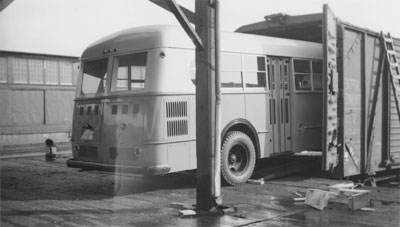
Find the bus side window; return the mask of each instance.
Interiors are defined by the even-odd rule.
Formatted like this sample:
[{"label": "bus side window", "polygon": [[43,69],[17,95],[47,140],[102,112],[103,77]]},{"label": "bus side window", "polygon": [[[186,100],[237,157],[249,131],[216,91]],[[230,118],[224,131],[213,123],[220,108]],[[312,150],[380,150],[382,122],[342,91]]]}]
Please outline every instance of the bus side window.
[{"label": "bus side window", "polygon": [[321,91],[322,89],[322,61],[318,60],[306,60],[294,59],[293,62],[294,66],[295,86],[296,91]]},{"label": "bus side window", "polygon": [[294,61],[293,59],[294,67],[295,85],[295,89],[299,91],[311,91],[312,89],[311,74],[310,65],[310,61],[306,60],[299,60],[295,59]]},{"label": "bus side window", "polygon": [[246,85],[247,88],[266,88],[267,84],[266,79],[266,61],[264,56],[258,56],[246,55],[248,56],[243,56],[244,65],[243,63]]},{"label": "bus side window", "polygon": [[221,87],[224,88],[241,88],[243,87],[242,76],[242,60],[240,55],[236,54],[232,54],[222,53],[221,56]]},{"label": "bus side window", "polygon": [[312,61],[312,66],[313,82],[313,86],[314,90],[322,90],[322,61]]}]

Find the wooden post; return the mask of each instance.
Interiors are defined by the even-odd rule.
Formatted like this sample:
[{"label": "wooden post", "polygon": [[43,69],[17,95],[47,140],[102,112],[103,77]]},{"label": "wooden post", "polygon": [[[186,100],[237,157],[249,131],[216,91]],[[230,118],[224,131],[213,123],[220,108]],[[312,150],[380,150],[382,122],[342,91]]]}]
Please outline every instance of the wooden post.
[{"label": "wooden post", "polygon": [[[173,13],[190,38],[191,38],[196,47],[196,145],[197,167],[197,191],[196,198],[197,210],[202,211],[211,211],[218,206],[222,204],[222,198],[220,194],[220,116],[220,86],[218,68],[219,68],[219,43],[218,12],[219,3],[218,0],[195,0],[195,14],[178,5],[174,0],[148,0]],[[189,22],[195,22],[196,27],[194,32]]]},{"label": "wooden post", "polygon": [[216,102],[215,70],[215,8],[211,6],[214,1],[196,0],[195,5],[195,12],[197,16],[196,31],[203,42],[203,50],[196,49],[196,134],[197,138],[196,142],[197,168],[197,190],[196,199],[197,209],[203,211],[209,211],[217,205],[215,197],[215,162],[220,160],[215,159],[215,130],[216,110],[215,106]]}]

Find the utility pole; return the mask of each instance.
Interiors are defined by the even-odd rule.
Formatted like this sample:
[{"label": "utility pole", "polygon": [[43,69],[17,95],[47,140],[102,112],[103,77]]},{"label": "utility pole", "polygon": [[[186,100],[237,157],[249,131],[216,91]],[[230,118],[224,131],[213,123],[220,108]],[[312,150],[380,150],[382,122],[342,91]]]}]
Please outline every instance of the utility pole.
[{"label": "utility pole", "polygon": [[[200,211],[212,211],[222,204],[222,198],[220,192],[220,124],[220,97],[219,68],[219,27],[218,12],[219,4],[218,0],[195,0],[195,14],[177,4],[174,0],[150,0],[150,1],[167,10],[173,13],[187,34],[192,40],[196,47],[196,140],[197,174],[196,209]],[[196,26],[194,31],[190,22],[194,23]]]},{"label": "utility pole", "polygon": [[208,211],[213,208],[222,203],[220,193],[220,170],[219,166],[220,162],[219,153],[220,142],[216,142],[220,133],[216,126],[218,123],[217,109],[218,105],[216,92],[219,86],[216,82],[216,52],[216,36],[218,32],[216,29],[217,10],[218,5],[217,1],[196,0],[195,11],[197,16],[196,31],[203,42],[204,50],[196,50],[196,132],[197,138],[196,142],[197,170],[197,191],[196,202],[198,210]]}]

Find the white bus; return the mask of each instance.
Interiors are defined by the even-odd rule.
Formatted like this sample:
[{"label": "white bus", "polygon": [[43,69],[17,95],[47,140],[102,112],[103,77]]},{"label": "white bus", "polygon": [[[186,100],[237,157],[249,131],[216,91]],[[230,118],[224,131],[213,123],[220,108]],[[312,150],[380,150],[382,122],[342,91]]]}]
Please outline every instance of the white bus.
[{"label": "white bus", "polygon": [[[67,161],[67,166],[88,169],[93,168],[105,170],[121,169],[128,171],[159,175],[196,168],[195,101],[195,51],[193,43],[179,26],[165,25],[155,25],[128,29],[108,36],[90,45],[83,53],[74,110],[72,142],[73,158]],[[273,156],[293,153],[305,150],[322,150],[322,45],[317,43],[237,33],[221,33],[221,74],[222,108],[221,122],[222,130],[221,170],[224,180],[233,185],[245,183],[253,172],[256,160]]]}]

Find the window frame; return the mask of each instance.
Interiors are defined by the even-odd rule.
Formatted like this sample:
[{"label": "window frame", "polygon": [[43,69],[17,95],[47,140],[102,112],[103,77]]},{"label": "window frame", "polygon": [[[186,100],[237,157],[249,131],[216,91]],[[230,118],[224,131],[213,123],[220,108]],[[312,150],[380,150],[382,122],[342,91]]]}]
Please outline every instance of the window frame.
[{"label": "window frame", "polygon": [[[110,58],[111,70],[110,75],[109,92],[113,94],[124,93],[130,93],[138,91],[142,91],[147,88],[146,87],[146,80],[148,72],[148,68],[150,56],[150,52],[148,50],[144,51],[142,49],[142,51],[123,53],[124,54],[115,55]],[[141,53],[145,53],[146,55],[146,61],[144,78],[143,83],[142,82],[143,86],[144,87],[140,88],[131,89],[132,84],[131,84],[133,80],[128,76],[128,78],[126,78],[127,84],[128,86],[126,90],[118,90],[117,86],[118,80],[119,58],[130,55],[136,54],[140,54]],[[128,68],[128,71],[131,71],[131,69]],[[131,81],[131,83],[128,82]]]},{"label": "window frame", "polygon": [[[225,52],[221,52],[221,56],[224,55],[235,55],[239,56],[240,60],[240,71],[230,70],[224,70],[221,66],[221,77],[222,77],[222,73],[226,72],[229,73],[239,73],[240,75],[241,83],[241,87],[223,87],[222,84],[222,78],[219,80],[221,80],[221,87],[222,91],[227,92],[233,92],[237,91],[244,92],[242,91],[261,92],[268,92],[269,90],[269,86],[268,82],[269,80],[269,76],[267,64],[267,56],[262,54],[247,54],[243,53]],[[255,73],[256,75],[259,73],[264,73],[265,77],[265,86],[259,87],[255,87],[247,86],[246,81],[250,81],[248,79],[248,75],[252,73]],[[247,70],[245,63],[245,57],[254,57],[256,61],[260,57],[264,58],[265,69],[263,70],[258,69],[258,62],[256,62],[257,68],[257,70],[251,69]]]},{"label": "window frame", "polygon": [[[82,98],[93,97],[104,96],[108,95],[110,88],[110,64],[112,64],[112,61],[110,57],[104,56],[94,58],[82,60],[80,66],[81,69],[79,73],[79,78],[77,86],[77,97]],[[87,93],[83,94],[82,91],[84,75],[84,67],[86,62],[91,61],[99,60],[102,59],[106,59],[107,61],[107,69],[106,71],[107,75],[105,80],[106,86],[105,84],[104,92],[100,93]]]},{"label": "window frame", "polygon": [[[21,57],[17,56],[19,57],[13,57],[12,60],[12,83],[15,84],[29,84],[29,58]],[[26,70],[26,75],[24,75],[24,79],[27,79],[23,81],[21,81],[17,80],[16,73],[17,72],[23,72],[23,70]],[[21,68],[21,70],[16,70],[20,65],[19,61],[22,62],[22,61],[26,64],[24,65],[23,65],[25,69],[22,69],[22,66]]]},{"label": "window frame", "polygon": [[[10,82],[9,79],[9,69],[10,71],[9,61],[7,56],[4,56],[0,55],[0,67],[1,67],[0,69],[4,75],[4,79],[3,81],[1,76],[0,79],[0,84],[8,84]],[[2,64],[4,63],[4,65]],[[4,59],[4,62],[3,61]],[[5,67],[2,67],[3,66]]]},{"label": "window frame", "polygon": [[[223,67],[220,68],[220,78],[221,90],[230,91],[242,91],[244,90],[244,86],[243,67],[243,61],[242,54],[238,53],[225,52],[221,52],[221,59],[223,55],[234,55],[240,58],[240,65],[239,69],[241,70],[237,71],[232,69],[226,69],[228,70],[223,69]],[[222,84],[223,84],[222,75],[224,72],[229,73],[238,73],[240,74],[241,86],[239,87],[223,87]],[[220,65],[221,67],[222,65],[222,60]]]},{"label": "window frame", "polygon": [[[256,91],[254,90],[265,91],[269,91],[269,86],[268,82],[269,78],[267,62],[267,58],[266,55],[252,54],[242,54],[242,70],[243,82],[243,86],[245,91],[247,90]],[[264,73],[265,77],[265,86],[261,87],[248,87],[246,83],[248,78],[248,76],[246,76],[250,73],[256,73],[258,77],[258,73]],[[253,70],[247,70],[246,67],[244,58],[248,56],[255,57],[257,61],[257,71]],[[263,71],[258,68],[258,58],[260,57],[264,59],[264,69]]]},{"label": "window frame", "polygon": [[[323,65],[322,59],[301,58],[300,58],[292,58],[292,65],[293,85],[293,89],[295,93],[322,93],[323,91],[323,86],[322,81],[323,71],[320,73],[314,73],[313,64],[313,62],[320,62],[322,67],[323,67],[322,63]],[[310,77],[311,86],[310,89],[304,90],[300,90],[296,88],[296,74],[305,75],[309,75]],[[295,70],[295,60],[308,61],[309,73],[297,72]],[[318,76],[318,75],[321,77],[321,81],[322,87],[317,89],[315,87],[314,80],[314,76]]]},{"label": "window frame", "polygon": [[[63,87],[76,87],[79,72],[76,66],[78,59],[75,60],[67,57],[62,57],[40,56],[24,54],[11,54],[9,55],[0,53],[3,68],[2,69],[5,74],[5,80],[1,80],[0,84],[6,84],[18,86],[22,85],[26,86],[43,87],[52,87],[56,86]],[[61,83],[60,79],[61,73],[61,63],[65,63],[64,62],[68,64],[68,75],[68,83]],[[55,64],[57,70],[54,70],[54,82],[50,83],[48,81],[49,70],[48,65],[49,61]],[[19,72],[23,72],[23,80],[18,80],[16,73]]]}]

